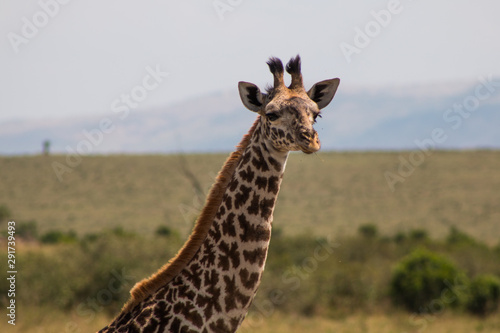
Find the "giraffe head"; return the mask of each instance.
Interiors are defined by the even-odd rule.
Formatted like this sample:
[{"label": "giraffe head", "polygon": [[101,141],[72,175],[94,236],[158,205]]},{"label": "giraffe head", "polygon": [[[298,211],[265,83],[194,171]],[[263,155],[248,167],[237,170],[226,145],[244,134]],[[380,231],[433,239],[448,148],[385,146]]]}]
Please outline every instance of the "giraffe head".
[{"label": "giraffe head", "polygon": [[302,80],[300,57],[298,55],[287,63],[286,70],[291,76],[291,84],[287,87],[284,82],[284,68],[280,59],[272,57],[267,63],[274,78],[274,86],[267,89],[263,94],[255,84],[244,82],[239,82],[238,88],[243,103],[249,110],[260,113],[264,136],[277,151],[295,151],[300,150],[309,154],[317,151],[321,148],[317,132],[313,129],[313,125],[320,114],[320,110],[327,106],[333,98],[340,82],[338,78],[321,81],[313,85],[307,92],[304,87]]}]

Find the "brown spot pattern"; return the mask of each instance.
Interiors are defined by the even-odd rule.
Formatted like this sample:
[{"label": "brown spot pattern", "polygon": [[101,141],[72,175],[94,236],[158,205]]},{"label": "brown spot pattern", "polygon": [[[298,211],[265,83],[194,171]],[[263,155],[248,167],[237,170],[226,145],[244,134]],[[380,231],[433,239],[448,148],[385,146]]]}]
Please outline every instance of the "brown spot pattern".
[{"label": "brown spot pattern", "polygon": [[[140,331],[145,332],[169,331],[174,332],[233,332],[237,329],[244,317],[259,284],[267,254],[267,247],[271,234],[270,222],[281,179],[283,162],[271,155],[265,144],[257,141],[248,145],[221,198],[221,203],[216,211],[215,218],[204,241],[190,263],[184,267],[178,275],[146,301],[136,306],[133,310],[118,317],[106,331],[119,332],[113,328],[119,327],[128,332]],[[283,131],[273,129],[272,133],[280,138],[286,136]],[[229,318],[220,314],[231,312],[236,314]],[[240,247],[242,243],[256,245]],[[260,133],[260,126],[254,133]],[[265,128],[265,132],[270,132],[269,128]],[[267,136],[262,134],[261,139]]]}]

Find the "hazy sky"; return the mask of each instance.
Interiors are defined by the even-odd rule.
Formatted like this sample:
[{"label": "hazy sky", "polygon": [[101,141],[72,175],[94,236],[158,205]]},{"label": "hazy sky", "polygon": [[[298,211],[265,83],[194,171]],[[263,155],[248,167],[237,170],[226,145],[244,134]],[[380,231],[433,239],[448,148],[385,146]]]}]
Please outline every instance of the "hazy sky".
[{"label": "hazy sky", "polygon": [[51,0],[30,1],[0,0],[0,120],[72,117],[108,113],[124,103],[133,103],[138,108],[166,105],[220,90],[236,90],[237,82],[242,80],[256,83],[263,87],[272,81],[265,62],[269,56],[279,56],[285,61],[298,53],[302,56],[304,78],[307,86],[326,78],[341,77],[341,88],[463,81],[475,81],[479,76],[500,75],[500,19],[500,2],[495,0],[389,1],[295,1],[243,0],[145,1],[117,0],[113,1]]}]

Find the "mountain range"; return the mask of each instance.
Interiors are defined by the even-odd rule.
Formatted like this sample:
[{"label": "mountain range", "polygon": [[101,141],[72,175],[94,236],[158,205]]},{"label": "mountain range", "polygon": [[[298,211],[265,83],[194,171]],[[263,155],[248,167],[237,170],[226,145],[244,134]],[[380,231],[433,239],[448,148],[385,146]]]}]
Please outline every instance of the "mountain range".
[{"label": "mountain range", "polygon": [[[332,103],[322,111],[322,117],[315,126],[321,138],[323,150],[409,150],[420,149],[424,141],[427,147],[438,149],[500,149],[500,79],[479,78],[476,82],[445,84],[417,85],[400,87],[358,88],[341,84]],[[222,152],[231,151],[252,124],[257,114],[245,109],[239,99],[238,91],[231,91],[215,93],[172,105],[147,109],[138,108],[121,111],[112,108],[105,114],[91,114],[77,118],[37,119],[4,121],[0,123],[0,155],[40,154],[44,141],[49,141],[51,153],[105,154],[110,153],[169,153]]]}]

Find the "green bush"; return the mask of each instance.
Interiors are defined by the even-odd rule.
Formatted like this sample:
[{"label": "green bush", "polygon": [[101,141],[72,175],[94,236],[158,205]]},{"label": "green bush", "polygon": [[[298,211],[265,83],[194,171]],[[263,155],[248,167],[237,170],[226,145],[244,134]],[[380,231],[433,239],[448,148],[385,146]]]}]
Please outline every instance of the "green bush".
[{"label": "green bush", "polygon": [[77,236],[75,232],[73,231],[63,232],[58,230],[54,230],[48,232],[41,236],[40,241],[43,243],[47,244],[68,243],[72,243],[77,241]]},{"label": "green bush", "polygon": [[[491,289],[471,286],[470,290],[464,275],[447,260],[427,250],[418,250],[401,259],[420,244],[401,232],[401,242],[386,242],[383,234],[371,239],[360,233],[354,236],[339,237],[335,239],[319,238],[310,233],[291,236],[278,229],[274,229],[266,269],[252,309],[259,314],[277,311],[299,313],[303,315],[327,315],[341,318],[357,311],[384,311],[389,304],[388,287],[392,290],[392,296],[398,307],[404,305],[413,311],[426,312],[436,312],[449,305],[456,304],[466,305],[468,310],[481,314],[481,307],[485,308],[485,314],[494,311],[495,303],[489,297],[483,306],[479,295],[492,295]],[[16,257],[22,265],[22,274],[19,278],[19,288],[15,298],[21,303],[43,308],[71,311],[76,315],[89,319],[101,310],[113,316],[128,298],[130,288],[137,282],[151,275],[177,252],[185,240],[176,229],[159,228],[155,234],[137,234],[119,227],[94,234],[85,235],[69,243],[62,240],[71,233],[64,232],[51,232],[44,235],[46,241],[54,240],[55,244],[48,245],[31,242]],[[466,270],[471,277],[487,272],[500,277],[498,262],[500,258],[491,248],[463,243],[458,247],[428,239],[425,244],[434,251],[447,253],[461,269]],[[0,284],[0,296],[7,293],[7,284]],[[390,265],[399,261],[399,265],[391,275]],[[7,262],[6,251],[0,254],[0,261]],[[5,300],[0,297],[0,305],[5,306]]]},{"label": "green bush", "polygon": [[467,304],[467,309],[471,312],[478,315],[486,315],[490,313],[495,312],[498,308],[500,300],[500,278],[493,275],[486,274],[482,275],[479,275],[472,280],[470,286],[470,295]]},{"label": "green bush", "polygon": [[457,245],[463,244],[464,245],[476,245],[477,242],[470,236],[467,234],[463,232],[454,226],[453,225],[450,229],[449,233],[446,240],[448,244]]},{"label": "green bush", "polygon": [[36,221],[32,220],[33,221],[23,222],[19,223],[16,227],[16,235],[21,238],[30,240],[37,239],[38,235],[38,229]]},{"label": "green bush", "polygon": [[394,235],[393,239],[395,243],[400,244],[406,241],[408,237],[407,236],[404,232],[399,232],[395,235]]},{"label": "green bush", "polygon": [[409,238],[415,241],[423,241],[428,239],[428,234],[426,230],[422,229],[415,229],[410,232]]},{"label": "green bush", "polygon": [[454,264],[445,258],[427,250],[418,249],[413,252],[401,260],[393,272],[390,288],[393,301],[396,305],[401,304],[411,311],[422,313],[437,312],[451,305],[456,304],[464,297],[466,283],[466,279],[464,274],[456,268]]},{"label": "green bush", "polygon": [[364,224],[366,225],[361,225],[358,229],[358,233],[364,237],[367,238],[374,238],[377,236],[378,232],[377,226],[373,224]]},{"label": "green bush", "polygon": [[5,222],[12,216],[10,209],[5,205],[0,205],[0,223]]},{"label": "green bush", "polygon": [[164,237],[179,238],[180,236],[179,232],[176,230],[164,225],[161,225],[156,228],[155,233],[156,236]]},{"label": "green bush", "polygon": [[[52,310],[75,311],[77,315],[90,319],[98,312],[104,311],[115,314],[128,298],[130,288],[137,282],[149,276],[171,258],[182,244],[182,241],[174,236],[164,237],[144,237],[122,229],[113,229],[99,234],[89,235],[79,240],[70,233],[55,231],[46,233],[42,238],[50,244],[25,248],[17,254],[16,259],[21,267],[16,294],[16,301],[20,304],[29,304],[36,307],[46,307]],[[0,295],[7,295],[8,284],[0,282]],[[7,253],[0,253],[0,260],[7,263]],[[7,299],[0,298],[0,305],[4,306]],[[69,234],[75,241],[65,242]]]},{"label": "green bush", "polygon": [[159,236],[169,236],[173,233],[172,232],[171,228],[167,226],[162,225],[156,228],[155,234]]}]

